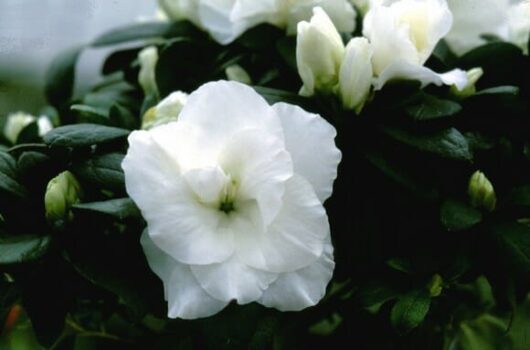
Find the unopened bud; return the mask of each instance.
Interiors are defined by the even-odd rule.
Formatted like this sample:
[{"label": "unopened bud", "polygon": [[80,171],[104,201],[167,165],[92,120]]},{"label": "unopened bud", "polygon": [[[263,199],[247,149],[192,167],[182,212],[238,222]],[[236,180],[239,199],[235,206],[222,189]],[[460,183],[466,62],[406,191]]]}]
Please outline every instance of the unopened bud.
[{"label": "unopened bud", "polygon": [[443,279],[439,274],[435,274],[431,279],[427,286],[427,288],[431,297],[437,297],[442,294],[443,286]]},{"label": "unopened bud", "polygon": [[64,171],[48,182],[44,200],[45,204],[46,219],[50,224],[54,224],[68,221],[73,219],[73,215],[70,210],[73,205],[79,202],[82,192],[81,186],[72,173],[68,171]]},{"label": "unopened bud", "polygon": [[497,200],[493,185],[485,175],[481,171],[476,171],[471,177],[469,181],[468,190],[471,205],[478,208],[482,208],[489,211],[493,211],[495,208]]},{"label": "unopened bud", "polygon": [[181,91],[177,91],[172,93],[155,106],[146,111],[142,119],[142,129],[147,130],[157,126],[177,120],[179,115],[186,103],[188,98],[188,94]]},{"label": "unopened bud", "polygon": [[250,76],[246,70],[242,67],[236,64],[230,66],[225,69],[225,73],[227,77],[228,80],[233,81],[239,82],[245,84],[250,85],[252,84],[252,80]]}]

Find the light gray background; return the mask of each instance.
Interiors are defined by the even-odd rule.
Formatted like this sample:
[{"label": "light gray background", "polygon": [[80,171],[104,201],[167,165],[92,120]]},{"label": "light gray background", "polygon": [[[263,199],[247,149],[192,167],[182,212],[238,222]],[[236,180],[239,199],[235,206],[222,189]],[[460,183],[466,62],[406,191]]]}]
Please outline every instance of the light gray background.
[{"label": "light gray background", "polygon": [[[46,69],[55,55],[65,49],[79,44],[88,43],[98,35],[112,28],[132,23],[144,19],[154,18],[156,7],[156,0],[0,0],[0,117],[12,111],[20,110],[35,113],[44,102],[42,92],[42,88]],[[97,81],[101,60],[107,52],[102,49],[92,49],[83,53],[77,71],[79,77],[78,81],[85,85]]]}]

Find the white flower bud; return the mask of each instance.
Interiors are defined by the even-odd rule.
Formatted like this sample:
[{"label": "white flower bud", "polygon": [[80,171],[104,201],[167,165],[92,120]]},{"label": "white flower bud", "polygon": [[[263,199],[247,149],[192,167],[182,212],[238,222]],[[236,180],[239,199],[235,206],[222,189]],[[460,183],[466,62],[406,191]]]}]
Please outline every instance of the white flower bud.
[{"label": "white flower bud", "polygon": [[349,109],[354,109],[358,113],[361,111],[368,97],[371,87],[373,75],[371,60],[373,52],[371,45],[366,38],[355,38],[350,41],[346,47],[346,52],[344,60],[341,66],[339,78],[339,90],[344,108]]},{"label": "white flower bud", "polygon": [[45,206],[45,213],[47,221],[51,224],[60,223],[73,218],[73,215],[70,210],[73,205],[79,202],[79,199],[82,194],[82,190],[79,183],[72,173],[68,171],[64,171],[48,182],[44,200]]},{"label": "white flower bud", "polygon": [[158,96],[158,88],[156,82],[156,65],[158,61],[158,52],[157,47],[153,46],[145,48],[139,52],[138,57],[140,64],[140,71],[138,77],[139,83],[143,89],[146,96],[153,95]]},{"label": "white flower bud", "polygon": [[142,129],[147,130],[159,125],[165,124],[177,120],[180,113],[187,101],[188,94],[181,91],[177,91],[172,93],[163,100],[156,106],[151,108],[144,114],[142,122]]},{"label": "white flower bud", "polygon": [[339,72],[344,55],[345,48],[340,35],[328,16],[321,8],[318,7],[313,10],[314,15],[309,22],[300,22],[298,25],[298,31],[296,53],[298,71],[304,84],[301,94],[310,96],[314,94],[315,90],[325,93],[333,92],[337,85]]},{"label": "white flower bud", "polygon": [[19,135],[22,130],[30,124],[36,121],[37,123],[39,136],[42,136],[52,129],[54,128],[51,122],[46,116],[42,116],[38,118],[32,115],[25,113],[21,112],[17,112],[12,114],[7,117],[6,123],[4,127],[4,134],[7,139],[14,144],[16,143]]},{"label": "white flower bud", "polygon": [[236,64],[230,66],[225,69],[225,73],[228,79],[227,80],[240,82],[249,85],[253,84],[251,78],[245,69],[240,66]]},{"label": "white flower bud", "polygon": [[469,181],[468,188],[468,194],[470,198],[470,202],[472,206],[479,208],[483,208],[489,211],[493,211],[495,208],[497,200],[493,185],[485,175],[481,171],[476,171],[471,177]]}]

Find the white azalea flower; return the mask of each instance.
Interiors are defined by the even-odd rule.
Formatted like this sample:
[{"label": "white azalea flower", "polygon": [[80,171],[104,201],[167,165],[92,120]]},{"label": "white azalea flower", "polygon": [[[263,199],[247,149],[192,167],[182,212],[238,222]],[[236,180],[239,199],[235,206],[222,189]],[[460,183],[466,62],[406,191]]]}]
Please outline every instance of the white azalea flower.
[{"label": "white azalea flower", "polygon": [[321,8],[318,7],[314,9],[314,15],[309,22],[303,21],[298,24],[298,30],[296,52],[297,68],[304,85],[300,94],[310,96],[314,94],[315,90],[327,93],[333,92],[338,83],[339,71],[344,57],[345,49],[342,39],[326,12]]},{"label": "white azalea flower", "polygon": [[351,32],[355,26],[355,11],[349,0],[226,0],[222,1],[216,0],[159,0],[159,5],[171,19],[177,20],[186,19],[208,32],[215,40],[222,44],[229,44],[247,30],[260,24],[268,23],[286,29],[291,34],[295,33],[298,22],[309,19],[312,15],[312,9],[318,5],[326,11],[340,31]]},{"label": "white azalea flower", "polygon": [[271,106],[251,88],[241,83],[221,81],[206,84],[190,95],[177,121],[145,131],[135,131],[129,137],[129,150],[123,162],[127,192],[140,208],[147,223],[147,229],[141,240],[149,265],[162,280],[169,306],[168,316],[190,319],[209,316],[218,312],[234,299],[240,304],[255,302],[282,310],[299,310],[317,303],[323,296],[334,267],[328,220],[322,203],[330,196],[341,155],[334,143],[335,129],[318,115],[308,113],[296,106],[280,103]]},{"label": "white azalea flower", "polygon": [[504,41],[511,42],[526,50],[530,33],[530,4],[528,1],[494,0],[448,0],[449,5],[454,17],[454,23],[451,30],[447,36],[446,40],[453,51],[459,55],[461,55],[473,49],[486,43],[483,35],[491,35],[499,38]]},{"label": "white azalea flower", "polygon": [[54,128],[50,120],[46,116],[42,116],[37,118],[35,116],[22,112],[17,112],[12,114],[8,115],[6,123],[4,127],[4,135],[11,143],[15,144],[20,133],[26,127],[30,124],[36,121],[37,122],[38,132],[39,136],[42,136]]},{"label": "white azalea flower", "polygon": [[370,41],[374,51],[372,60],[374,72],[377,77],[374,84],[376,90],[381,89],[386,82],[393,79],[408,79],[419,80],[423,86],[432,83],[439,85],[443,84],[455,85],[460,89],[466,85],[466,73],[460,70],[456,70],[443,74],[438,74],[423,66],[432,53],[439,40],[445,36],[452,26],[452,16],[445,0],[401,0],[388,3],[374,1],[365,17],[363,25],[363,33]]}]

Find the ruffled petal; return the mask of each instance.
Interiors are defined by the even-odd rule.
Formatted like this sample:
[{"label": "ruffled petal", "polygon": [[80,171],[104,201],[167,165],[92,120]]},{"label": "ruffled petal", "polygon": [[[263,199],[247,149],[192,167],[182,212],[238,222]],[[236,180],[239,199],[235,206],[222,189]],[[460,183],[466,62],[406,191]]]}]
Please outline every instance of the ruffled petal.
[{"label": "ruffled petal", "polygon": [[337,167],[341,160],[341,153],[335,145],[336,130],[328,122],[318,115],[307,112],[297,106],[284,103],[278,103],[273,106],[282,123],[285,140],[285,147],[291,156],[294,168],[294,172],[303,176],[312,186],[318,198],[322,203],[331,195],[333,187],[333,183],[337,176]]},{"label": "ruffled petal", "polygon": [[241,132],[236,135],[225,144],[220,157],[220,163],[225,171],[229,173],[237,185],[237,202],[241,201],[256,200],[259,207],[264,225],[268,225],[276,216],[281,207],[282,199],[284,194],[285,182],[293,175],[293,168],[290,154],[285,150],[283,141],[272,135],[259,130],[251,129]]},{"label": "ruffled petal", "polygon": [[229,302],[235,300],[240,304],[246,304],[255,301],[260,298],[264,290],[277,278],[277,274],[258,270],[247,266],[235,255],[231,259],[221,264],[217,264],[198,266],[191,265],[191,270],[202,288],[215,298],[225,302]]},{"label": "ruffled petal", "polygon": [[[129,136],[129,150],[122,164],[125,174],[126,191],[139,207],[148,224],[149,234],[158,246],[175,259],[183,263],[192,264],[208,264],[222,262],[232,255],[234,249],[232,232],[228,230],[218,229],[219,222],[222,217],[217,209],[205,206],[198,201],[195,195],[181,175],[178,163],[166,151],[152,136],[150,131],[136,131]],[[178,130],[177,121],[173,127]]]},{"label": "ruffled petal", "polygon": [[322,299],[325,294],[327,286],[332,277],[335,264],[333,258],[333,247],[330,241],[328,242],[321,257],[308,267],[293,272],[281,274],[276,281],[269,286],[264,292],[261,298],[258,302],[264,306],[276,308],[281,311],[299,311],[305,308],[316,305]]},{"label": "ruffled petal", "polygon": [[467,83],[467,76],[466,72],[459,69],[455,69],[449,72],[443,73],[437,73],[426,67],[419,65],[411,64],[404,61],[398,60],[389,65],[374,81],[374,86],[375,90],[380,90],[388,81],[396,79],[409,80],[416,80],[421,82],[421,86],[424,87],[429,84],[442,85],[456,85],[459,90],[463,89]]},{"label": "ruffled petal", "polygon": [[213,298],[201,288],[192,273],[189,267],[178,262],[158,248],[145,231],[141,238],[141,243],[149,265],[158,277],[163,281],[165,298],[168,302],[168,317],[175,318],[192,319],[211,316],[222,310],[228,304]]},{"label": "ruffled petal", "polygon": [[321,254],[324,246],[324,242],[330,231],[327,215],[321,202],[317,197],[308,181],[295,174],[286,184],[282,207],[276,218],[264,232],[257,231],[237,232],[234,236],[238,256],[248,265],[261,270],[280,273],[294,271],[307,266],[315,261]]},{"label": "ruffled petal", "polygon": [[205,84],[189,96],[187,103],[179,116],[179,122],[190,124],[202,132],[200,151],[208,153],[215,151],[219,152],[222,145],[235,134],[246,129],[258,129],[273,134],[283,141],[283,134],[280,122],[272,109],[262,97],[249,86],[233,81],[218,81]]}]

